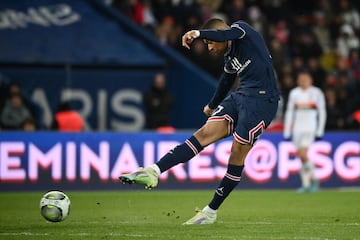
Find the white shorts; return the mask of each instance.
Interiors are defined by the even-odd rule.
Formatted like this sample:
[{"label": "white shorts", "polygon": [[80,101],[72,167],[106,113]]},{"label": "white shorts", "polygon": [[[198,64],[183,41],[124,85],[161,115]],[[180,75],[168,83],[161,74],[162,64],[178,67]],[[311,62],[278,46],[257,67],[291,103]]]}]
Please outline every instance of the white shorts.
[{"label": "white shorts", "polygon": [[301,132],[299,133],[294,133],[293,138],[293,142],[297,149],[303,148],[307,148],[314,142],[315,138],[315,133],[313,132]]}]

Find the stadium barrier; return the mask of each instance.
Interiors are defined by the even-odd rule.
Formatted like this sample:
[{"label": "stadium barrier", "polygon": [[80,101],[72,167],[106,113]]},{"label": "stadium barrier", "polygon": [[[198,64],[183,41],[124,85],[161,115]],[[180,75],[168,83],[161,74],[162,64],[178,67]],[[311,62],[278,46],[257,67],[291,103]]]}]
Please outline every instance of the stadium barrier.
[{"label": "stadium barrier", "polygon": [[[149,132],[133,133],[67,133],[45,132],[34,133],[12,132],[2,132],[0,136],[0,191],[61,189],[66,190],[129,190],[138,187],[119,185],[118,176],[123,173],[134,171],[140,166],[147,166],[153,163],[175,146],[183,141],[193,133],[189,132],[180,132],[172,134],[165,134]],[[301,164],[292,142],[284,141],[280,133],[265,133],[259,139],[246,160],[246,165],[239,188],[296,188],[301,184],[298,174]],[[315,142],[309,150],[309,156],[316,165],[316,174],[320,179],[322,188],[360,186],[360,135],[356,133],[339,132],[326,134],[323,140]],[[162,174],[160,180],[159,189],[185,189],[214,188],[225,173],[232,140],[230,137],[204,149],[200,154],[186,164],[181,164]]]}]

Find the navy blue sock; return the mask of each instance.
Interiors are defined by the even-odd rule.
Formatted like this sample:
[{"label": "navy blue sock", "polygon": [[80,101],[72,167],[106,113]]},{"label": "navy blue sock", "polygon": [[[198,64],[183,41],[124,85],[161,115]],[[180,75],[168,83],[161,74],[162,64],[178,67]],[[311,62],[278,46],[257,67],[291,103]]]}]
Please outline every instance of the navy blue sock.
[{"label": "navy blue sock", "polygon": [[161,173],[180,163],[182,163],[186,162],[192,158],[200,152],[203,148],[198,141],[193,135],[191,138],[187,139],[184,143],[177,146],[162,157],[156,164],[160,168],[161,172]]},{"label": "navy blue sock", "polygon": [[244,166],[238,166],[229,164],[228,167],[227,172],[221,182],[219,186],[215,192],[213,199],[211,201],[208,206],[212,209],[217,210],[225,199],[230,193],[237,185],[239,182],[241,178],[241,174],[243,170]]}]

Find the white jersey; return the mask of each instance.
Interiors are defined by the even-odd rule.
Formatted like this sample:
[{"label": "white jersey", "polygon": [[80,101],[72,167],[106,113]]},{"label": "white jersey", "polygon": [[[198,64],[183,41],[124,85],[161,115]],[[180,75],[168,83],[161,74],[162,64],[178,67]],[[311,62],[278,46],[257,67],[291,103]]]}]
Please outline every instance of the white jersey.
[{"label": "white jersey", "polygon": [[324,133],[325,124],[326,118],[326,111],[325,100],[323,92],[317,87],[312,86],[307,89],[303,89],[299,87],[294,88],[290,91],[289,98],[285,115],[284,137],[288,138],[291,136],[298,135],[306,133],[311,133],[315,136],[321,137]]}]

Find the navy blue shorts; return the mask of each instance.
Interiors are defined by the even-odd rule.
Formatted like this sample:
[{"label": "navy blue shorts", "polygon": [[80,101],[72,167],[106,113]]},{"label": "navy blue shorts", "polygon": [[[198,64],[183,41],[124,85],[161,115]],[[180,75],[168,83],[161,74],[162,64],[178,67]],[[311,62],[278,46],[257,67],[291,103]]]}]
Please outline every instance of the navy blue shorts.
[{"label": "navy blue shorts", "polygon": [[274,118],[278,108],[278,100],[276,97],[268,99],[265,99],[250,97],[237,93],[232,93],[222,101],[214,111],[211,117],[209,117],[208,121],[217,121],[228,120],[228,135],[233,134],[235,140],[242,144],[248,144],[253,145],[262,133]]}]

